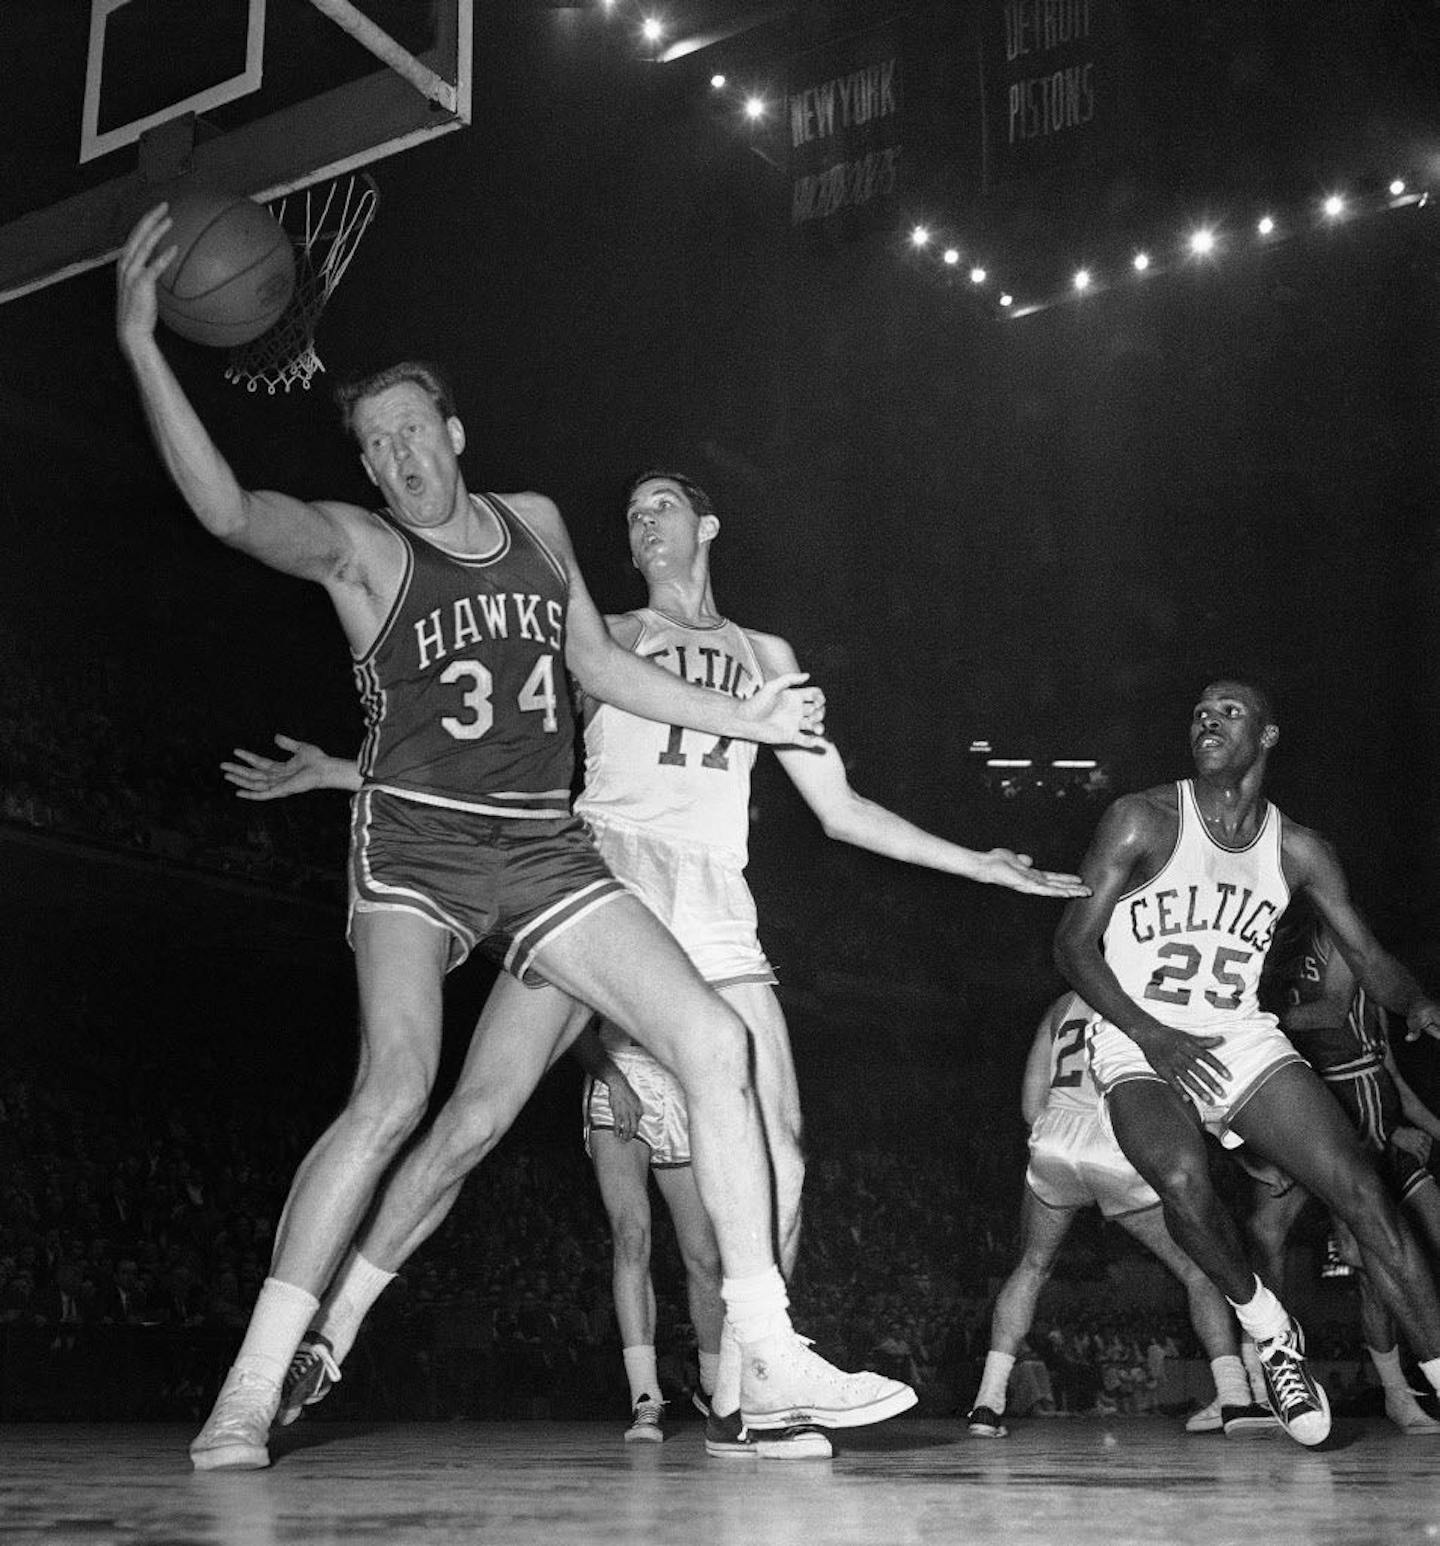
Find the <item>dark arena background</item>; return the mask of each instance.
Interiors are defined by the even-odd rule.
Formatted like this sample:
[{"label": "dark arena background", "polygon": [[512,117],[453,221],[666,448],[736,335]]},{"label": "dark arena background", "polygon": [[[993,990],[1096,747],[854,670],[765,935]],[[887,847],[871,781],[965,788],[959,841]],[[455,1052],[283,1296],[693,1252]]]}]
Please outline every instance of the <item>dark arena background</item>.
[{"label": "dark arena background", "polygon": [[[716,497],[715,592],[726,615],[787,638],[828,697],[828,726],[858,791],[968,847],[1008,846],[1073,871],[1113,796],[1188,772],[1186,722],[1199,687],[1223,673],[1264,679],[1282,729],[1268,792],[1334,842],[1375,933],[1433,991],[1440,988],[1437,335],[1440,307],[1440,10],[1429,0],[1144,3],[1140,0],[801,0],[791,5],[522,0],[474,7],[473,114],[464,129],[374,161],[379,210],[317,326],[323,368],[309,388],[249,391],[224,378],[225,354],[164,335],[165,354],[243,484],[364,502],[372,496],[330,400],[344,375],[408,355],[440,360],[456,383],[471,488],[539,490],[557,501],[603,611],[643,601],[623,538],[623,480],[642,465],[682,467]],[[1327,1220],[1307,1214],[1291,1245],[1296,1302],[1339,1419],[1332,1452],[1274,1440],[1245,1454],[1180,1429],[1212,1389],[1178,1286],[1117,1228],[1082,1216],[1043,1295],[1035,1334],[1064,1423],[1017,1411],[1004,1456],[965,1435],[995,1293],[1013,1261],[1026,1158],[1019,1076],[1039,1016],[1064,987],[1050,957],[1060,904],[979,887],[829,842],[770,756],[757,764],[749,876],[795,1044],[810,1155],[794,1320],[842,1368],[881,1368],[917,1385],[916,1414],[838,1445],[833,1466],[729,1483],[709,1470],[685,1406],[697,1375],[678,1253],[656,1208],[660,1360],[674,1427],[661,1461],[629,1452],[605,1217],[580,1140],[580,1068],[562,1060],[450,1217],[377,1305],[337,1388],[262,1477],[201,1487],[183,1453],[243,1335],[293,1168],[342,1102],[355,1069],[355,986],[344,930],[345,800],[322,793],[264,806],[234,800],[218,763],[283,731],[349,753],[362,729],[346,649],[321,591],[266,570],[204,536],[163,474],[116,340],[109,262],[0,305],[0,1495],[0,1541],[673,1540],[704,1530],[723,1540],[1413,1540],[1440,1527],[1433,1442],[1391,1432],[1361,1341],[1355,1280],[1327,1266]],[[86,6],[10,7],[0,231],[77,187],[68,125],[84,76]],[[329,60],[285,45],[303,0],[270,0],[273,88],[302,97]],[[495,969],[477,957],[450,980],[442,1094]],[[1395,1042],[1400,1066],[1421,1099],[1440,1104],[1436,1046]],[[164,36],[184,7],[134,0],[139,21]],[[360,7],[400,32],[431,5]],[[326,1465],[366,1472],[351,1500]]]}]

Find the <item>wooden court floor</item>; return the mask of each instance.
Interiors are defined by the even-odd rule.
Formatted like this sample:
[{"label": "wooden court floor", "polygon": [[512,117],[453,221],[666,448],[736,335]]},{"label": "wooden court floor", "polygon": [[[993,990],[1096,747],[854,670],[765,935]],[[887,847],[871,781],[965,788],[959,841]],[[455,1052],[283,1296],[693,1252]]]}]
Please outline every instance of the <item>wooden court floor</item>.
[{"label": "wooden court floor", "polygon": [[157,1425],[17,1425],[0,1429],[0,1546],[43,1541],[52,1546],[422,1546],[579,1546],[900,1546],[909,1542],[957,1546],[1126,1546],[1130,1543],[1375,1546],[1440,1541],[1440,1439],[1406,1438],[1381,1418],[1339,1422],[1326,1447],[1309,1452],[1280,1435],[1241,1440],[1184,1434],[1177,1419],[1088,1417],[1021,1423],[1008,1441],[972,1440],[955,1421],[905,1420],[837,1436],[833,1461],[712,1460],[704,1454],[699,1423],[680,1423],[663,1446],[624,1446],[618,1425],[532,1422],[369,1425],[304,1422],[284,1435],[267,1472],[194,1474],[186,1457],[187,1430]]}]

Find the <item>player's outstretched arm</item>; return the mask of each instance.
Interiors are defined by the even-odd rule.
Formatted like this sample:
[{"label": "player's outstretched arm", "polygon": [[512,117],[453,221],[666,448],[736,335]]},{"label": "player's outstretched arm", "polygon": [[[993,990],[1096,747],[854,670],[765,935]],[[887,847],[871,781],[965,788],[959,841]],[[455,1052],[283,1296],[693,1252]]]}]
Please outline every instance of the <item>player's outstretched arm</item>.
[{"label": "player's outstretched arm", "polygon": [[1104,957],[1102,943],[1106,927],[1140,862],[1163,846],[1168,852],[1169,834],[1161,831],[1161,816],[1146,793],[1117,799],[1105,812],[1081,868],[1082,877],[1091,888],[1091,895],[1070,901],[1061,917],[1054,943],[1055,965],[1083,1000],[1105,1019],[1136,1041],[1157,1074],[1180,1093],[1207,1099],[1220,1094],[1229,1071],[1211,1049],[1221,1038],[1194,1036],[1163,1024],[1127,995]]},{"label": "player's outstretched arm", "polygon": [[823,730],[824,694],[800,672],[769,682],[751,698],[743,700],[687,682],[621,647],[611,636],[586,587],[560,514],[551,501],[529,495],[521,509],[565,562],[569,576],[566,665],[586,695],[659,723],[680,725],[718,736],[776,744],[816,743]]},{"label": "player's outstretched arm", "polygon": [[117,263],[117,338],[135,379],[150,431],[167,471],[199,522],[215,537],[284,572],[324,583],[353,560],[357,518],[369,521],[362,511],[344,505],[307,503],[286,494],[243,489],[185,395],[156,340],[157,279],[174,257],[175,248],[164,241],[172,225],[164,203],[150,210],[134,227]]},{"label": "player's outstretched arm", "polygon": [[235,752],[236,761],[225,761],[220,764],[223,775],[236,789],[238,798],[257,801],[268,801],[316,789],[338,789],[353,792],[362,786],[356,760],[331,756],[316,746],[279,733],[274,738],[277,746],[291,754],[283,759],[272,759],[238,747]]},{"label": "player's outstretched arm", "polygon": [[1407,1019],[1406,1039],[1413,1042],[1423,1034],[1440,1040],[1440,1004],[1428,995],[1410,971],[1381,946],[1351,898],[1344,871],[1331,844],[1313,830],[1286,821],[1282,841],[1282,856],[1286,877],[1293,890],[1304,886],[1324,919],[1356,976],[1378,1003]]},{"label": "player's outstretched arm", "polygon": [[[1029,856],[998,848],[981,853],[932,834],[852,789],[841,757],[831,742],[820,742],[812,747],[781,749],[778,754],[785,771],[830,838],[906,862],[1033,895],[1067,898],[1086,895],[1086,887],[1077,875],[1035,869]],[[795,673],[798,667],[789,644],[777,637],[753,633],[749,635],[765,677]]]}]

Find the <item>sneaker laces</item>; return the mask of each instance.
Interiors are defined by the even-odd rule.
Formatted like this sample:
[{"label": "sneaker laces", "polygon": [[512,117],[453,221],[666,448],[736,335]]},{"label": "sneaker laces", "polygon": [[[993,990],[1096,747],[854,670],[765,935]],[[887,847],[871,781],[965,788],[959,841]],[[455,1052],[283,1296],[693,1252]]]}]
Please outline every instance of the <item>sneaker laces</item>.
[{"label": "sneaker laces", "polygon": [[335,1384],[341,1380],[341,1372],[328,1347],[320,1341],[301,1344],[293,1355],[284,1383],[287,1390],[292,1388],[315,1362],[319,1362],[330,1381]]},{"label": "sneaker laces", "polygon": [[1289,1410],[1301,1405],[1314,1405],[1301,1364],[1301,1353],[1281,1341],[1273,1352],[1268,1352],[1265,1360],[1277,1398],[1284,1409]]}]

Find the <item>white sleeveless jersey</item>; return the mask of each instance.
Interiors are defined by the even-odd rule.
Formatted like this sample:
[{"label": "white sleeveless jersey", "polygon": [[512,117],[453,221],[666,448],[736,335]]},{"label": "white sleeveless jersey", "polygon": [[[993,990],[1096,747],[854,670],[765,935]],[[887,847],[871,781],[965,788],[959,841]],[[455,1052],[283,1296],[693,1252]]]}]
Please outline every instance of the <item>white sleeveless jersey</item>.
[{"label": "white sleeveless jersey", "polygon": [[1257,836],[1242,850],[1227,849],[1209,836],[1195,800],[1192,780],[1178,783],[1179,833],[1170,858],[1153,878],[1117,901],[1104,935],[1104,957],[1127,994],[1162,1023],[1184,1030],[1226,1030],[1243,1021],[1264,1018],[1257,1001],[1259,978],[1275,925],[1290,898],[1281,863],[1282,814],[1268,801]]},{"label": "white sleeveless jersey", "polygon": [[1044,1109],[1097,1115],[1101,1097],[1089,1069],[1088,1031],[1095,1012],[1074,992],[1067,995],[1051,1016],[1049,1053],[1049,1082]]},{"label": "white sleeveless jersey", "polygon": [[[596,704],[585,728],[585,787],[574,808],[583,817],[642,825],[659,839],[702,844],[734,854],[742,866],[747,860],[751,773],[758,749],[756,742],[730,739],[650,721],[606,704]],[[679,626],[648,607],[634,612],[642,626],[632,652],[693,683],[748,699],[764,681],[754,652],[743,630],[728,620],[708,629]]]}]

